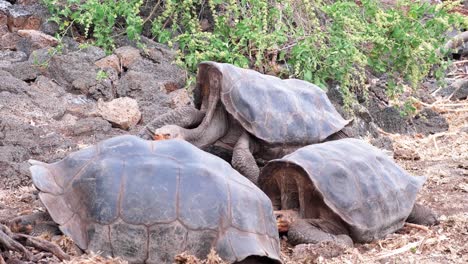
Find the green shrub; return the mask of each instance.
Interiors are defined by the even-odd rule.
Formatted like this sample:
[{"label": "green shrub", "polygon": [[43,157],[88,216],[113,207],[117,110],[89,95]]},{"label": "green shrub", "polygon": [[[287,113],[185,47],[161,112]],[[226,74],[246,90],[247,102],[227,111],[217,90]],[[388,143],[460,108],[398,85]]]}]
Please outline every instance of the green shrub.
[{"label": "green shrub", "polygon": [[[452,7],[460,2],[448,1],[438,5],[432,5],[422,1],[406,0],[397,0],[394,6],[382,6],[378,0],[315,0],[289,0],[285,1],[263,0],[166,0],[158,2],[160,6],[156,17],[152,22],[152,33],[157,41],[168,44],[178,50],[177,62],[193,73],[200,61],[209,60],[231,63],[243,67],[249,67],[266,73],[303,79],[325,88],[332,81],[338,83],[345,98],[345,105],[351,105],[355,92],[364,93],[369,73],[377,76],[385,73],[388,79],[388,96],[397,99],[405,86],[416,88],[425,77],[431,74],[442,79],[447,64],[440,53],[436,52],[446,41],[446,32],[467,23],[463,17],[449,12]],[[58,8],[56,0],[44,0],[63,27],[73,23],[84,25],[86,29],[92,28],[96,44],[108,49],[113,47],[112,32],[118,18],[122,19],[128,35],[134,39],[138,37],[143,21],[137,14],[142,1],[87,0],[80,6],[76,0],[66,0],[65,8]],[[210,29],[202,28],[202,24],[208,25]]]},{"label": "green shrub", "polygon": [[119,1],[110,0],[42,0],[52,14],[51,20],[57,23],[62,31],[65,31],[73,25],[78,25],[84,28],[84,33],[86,37],[91,37],[95,40],[95,45],[102,47],[109,52],[115,48],[113,38],[118,27],[124,24],[124,31],[130,39],[139,40],[143,22],[142,18],[139,15],[139,10],[144,0]]}]

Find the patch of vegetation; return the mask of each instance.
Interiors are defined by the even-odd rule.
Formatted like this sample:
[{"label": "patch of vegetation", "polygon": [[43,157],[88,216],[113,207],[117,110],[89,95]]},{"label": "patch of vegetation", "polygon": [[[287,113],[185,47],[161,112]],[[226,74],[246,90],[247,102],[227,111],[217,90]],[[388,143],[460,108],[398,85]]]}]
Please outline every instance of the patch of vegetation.
[{"label": "patch of vegetation", "polygon": [[105,79],[109,78],[109,76],[107,72],[103,70],[99,70],[96,75],[96,80],[99,81],[105,80]]},{"label": "patch of vegetation", "polygon": [[117,1],[112,0],[42,0],[49,10],[52,15],[50,20],[56,22],[60,27],[60,31],[69,28],[74,24],[83,27],[85,36],[94,38],[94,44],[103,48],[109,52],[115,48],[113,39],[114,37],[115,28],[124,26],[125,32],[130,39],[135,40],[139,40],[143,22],[139,14],[140,8],[144,0]]},{"label": "patch of vegetation", "polygon": [[[392,6],[385,6],[374,0],[312,0],[273,1],[269,0],[166,0],[158,2],[158,14],[152,22],[152,34],[159,42],[168,44],[178,50],[178,63],[194,73],[199,62],[207,60],[231,63],[241,67],[249,67],[266,73],[307,80],[324,88],[332,81],[338,83],[348,107],[353,101],[356,93],[365,94],[367,79],[370,74],[379,76],[385,74],[388,82],[387,93],[392,99],[398,99],[406,87],[416,88],[426,76],[431,75],[437,78],[443,78],[447,64],[440,49],[446,41],[446,32],[468,24],[462,16],[448,12],[461,1],[446,1],[442,4],[436,5],[414,0],[396,0]],[[92,35],[96,40],[96,44],[107,49],[113,48],[112,33],[117,20],[121,20],[130,38],[137,40],[144,20],[137,13],[143,1],[84,0],[68,0],[59,7],[58,0],[44,0],[54,15],[53,19],[63,27],[73,23],[84,25],[88,34],[92,26]],[[404,109],[413,109],[407,103]]]}]

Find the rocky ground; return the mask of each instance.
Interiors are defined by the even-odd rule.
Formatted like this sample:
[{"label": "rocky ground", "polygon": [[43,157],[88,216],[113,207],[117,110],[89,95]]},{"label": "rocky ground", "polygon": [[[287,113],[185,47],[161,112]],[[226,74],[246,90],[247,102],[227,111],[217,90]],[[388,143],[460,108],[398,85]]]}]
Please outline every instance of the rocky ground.
[{"label": "rocky ground", "polygon": [[[5,223],[16,216],[44,210],[31,184],[28,159],[34,159],[46,162],[55,162],[71,152],[115,135],[136,134],[147,122],[171,109],[192,103],[189,93],[184,88],[187,73],[172,64],[174,52],[144,37],[145,50],[137,49],[135,44],[121,38],[117,43],[120,48],[110,55],[99,49],[66,37],[60,42],[50,35],[57,29],[43,18],[44,10],[33,1],[0,1],[0,222]],[[462,58],[450,69],[447,87],[441,88],[429,79],[416,95],[419,102],[417,115],[411,118],[402,117],[384,93],[385,77],[375,78],[369,85],[369,101],[354,105],[352,115],[342,109],[342,100],[336,89],[331,87],[328,94],[340,112],[347,117],[354,117],[353,129],[356,135],[392,152],[398,163],[415,175],[424,175],[429,177],[418,199],[423,203],[430,205],[440,214],[441,224],[428,229],[415,226],[408,226],[382,240],[345,250],[344,254],[337,256],[343,250],[326,244],[293,249],[283,240],[283,256],[286,263],[400,262],[409,263],[468,263],[468,61]],[[119,260],[106,260],[93,255],[84,255],[72,263],[108,263]],[[73,255],[74,249],[66,238],[56,237],[51,239]],[[35,251],[36,255],[42,253],[40,263],[59,262],[52,254]],[[16,258],[13,252],[9,259]]]}]

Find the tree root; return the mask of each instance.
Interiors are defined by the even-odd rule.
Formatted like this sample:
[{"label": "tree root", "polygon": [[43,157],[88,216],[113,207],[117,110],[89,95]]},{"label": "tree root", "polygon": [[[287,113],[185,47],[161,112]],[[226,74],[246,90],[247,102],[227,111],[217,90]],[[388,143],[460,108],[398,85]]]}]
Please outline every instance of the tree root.
[{"label": "tree root", "polygon": [[[9,228],[3,225],[0,225],[0,246],[7,250],[10,250],[20,252],[27,261],[37,260],[37,257],[45,254],[35,256],[32,252],[28,250],[25,246],[32,247],[42,251],[46,251],[51,253],[61,260],[61,261],[70,259],[70,256],[63,251],[58,245],[53,244],[53,243],[43,239],[23,234],[20,234],[11,232]],[[0,264],[5,263],[3,258],[0,254]]]}]

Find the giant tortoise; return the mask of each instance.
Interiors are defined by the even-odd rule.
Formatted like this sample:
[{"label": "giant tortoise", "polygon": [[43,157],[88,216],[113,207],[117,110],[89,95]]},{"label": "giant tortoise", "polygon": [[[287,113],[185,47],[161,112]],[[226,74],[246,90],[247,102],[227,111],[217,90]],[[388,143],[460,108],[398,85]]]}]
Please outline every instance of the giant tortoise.
[{"label": "giant tortoise", "polygon": [[213,247],[222,259],[230,263],[280,263],[279,250],[279,239],[271,203],[264,193],[220,158],[205,152],[182,140],[148,141],[135,136],[120,136],[105,140],[94,146],[80,150],[55,163],[50,164],[34,161],[30,169],[34,185],[40,190],[39,197],[60,229],[82,249],[113,256],[120,256],[132,263],[172,263],[176,254],[185,251],[204,258]]},{"label": "giant tortoise", "polygon": [[180,108],[159,117],[149,123],[140,135],[147,139],[154,137],[158,139],[182,138],[201,148],[214,144],[233,149],[232,166],[253,182],[257,183],[259,171],[252,153],[256,156],[267,160],[283,156],[288,149],[294,149],[310,144],[348,136],[342,131],[350,121],[344,120],[332,105],[325,93],[318,87],[308,82],[296,79],[289,79],[283,80],[273,76],[261,74],[252,70],[239,68],[230,64],[210,62],[204,62],[198,65],[197,85],[196,90],[200,94],[197,105],[199,109],[188,107]]},{"label": "giant tortoise", "polygon": [[[368,242],[380,238],[401,228],[405,221],[419,224],[430,225],[437,223],[436,216],[430,209],[419,204],[415,203],[416,196],[425,181],[425,177],[416,177],[410,175],[400,167],[389,157],[378,149],[361,140],[349,138],[312,145],[301,148],[290,154],[280,159],[270,161],[261,171],[259,179],[259,186],[271,199],[274,207],[281,214],[282,210],[297,211],[298,219],[293,219],[289,227],[288,238],[292,244],[315,243],[326,240],[331,240],[349,244],[353,242]],[[280,226],[286,231],[288,227]]]}]

